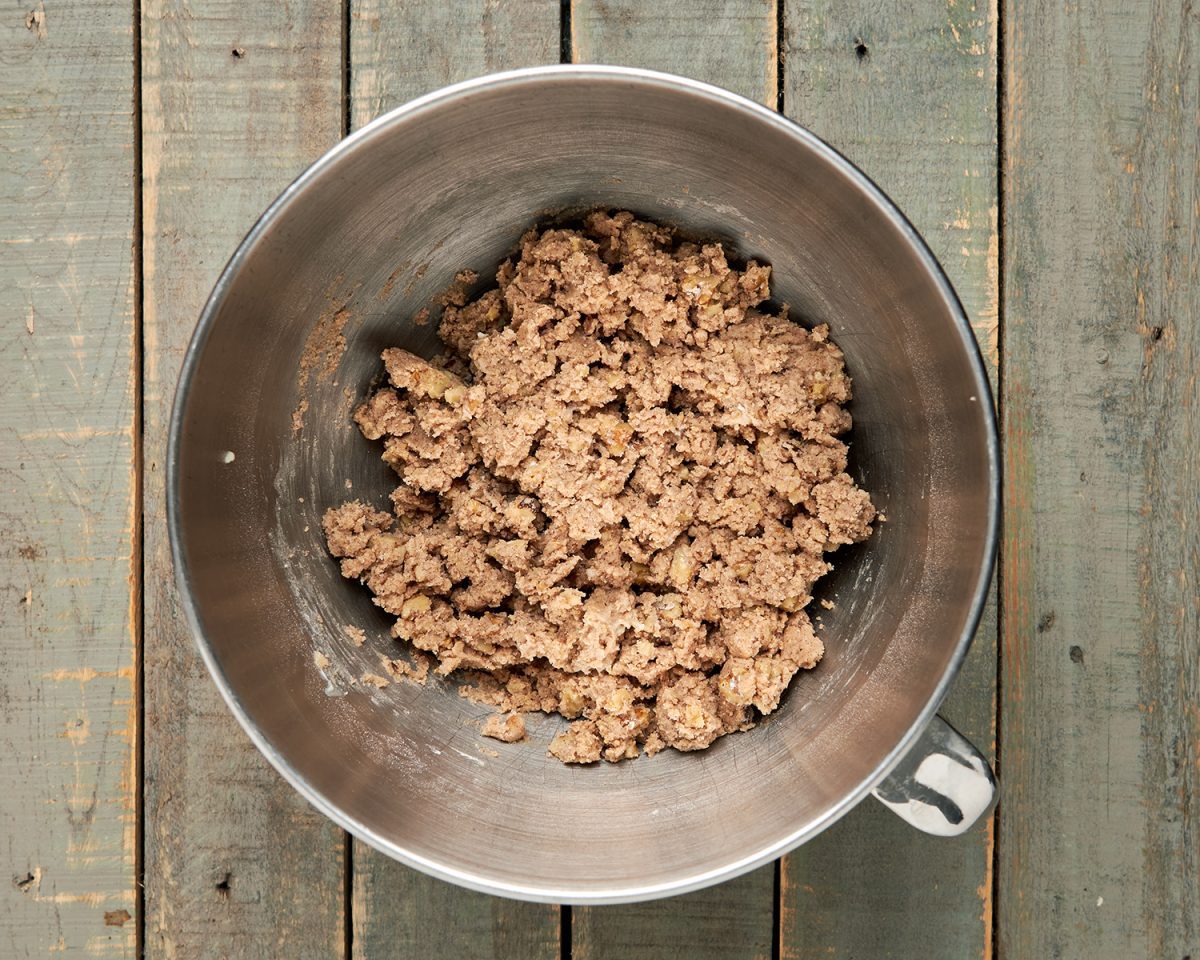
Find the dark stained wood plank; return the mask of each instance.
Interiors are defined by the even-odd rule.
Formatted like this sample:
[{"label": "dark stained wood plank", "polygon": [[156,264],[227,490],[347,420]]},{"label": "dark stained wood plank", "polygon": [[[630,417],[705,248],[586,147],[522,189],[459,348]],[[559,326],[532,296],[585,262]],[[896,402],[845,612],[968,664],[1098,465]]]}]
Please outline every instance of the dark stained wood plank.
[{"label": "dark stained wood plank", "polygon": [[342,127],[342,5],[336,0],[308,0],[285,5],[240,3],[233,0],[147,0],[142,4],[144,224],[145,714],[145,838],[146,956],[186,959],[247,957],[332,958],[343,955],[344,834],[301,799],[268,765],[234,721],[198,658],[175,591],[165,523],[163,480],[167,423],[182,355],[208,292],[229,255],[257,215],[305,165],[338,140]]},{"label": "dark stained wood plank", "polygon": [[574,62],[619,64],[667,71],[716,84],[771,106],[776,106],[778,69],[776,0],[661,0],[652,4],[633,0],[572,0],[570,34]]},{"label": "dark stained wood plank", "polygon": [[[501,4],[490,0],[399,2],[395,0],[354,0],[351,5],[350,64],[351,126],[357,127],[412,98],[444,85],[489,72],[559,61],[560,6],[557,0],[518,0]],[[352,912],[354,957],[369,960],[383,956],[427,960],[470,958],[477,960],[558,960],[560,953],[560,909],[551,905],[519,903],[463,890],[405,867],[361,843],[354,843]]]},{"label": "dark stained wood plank", "polygon": [[1200,168],[1200,13],[1189,4],[1134,0],[1081,7],[1043,2],[1005,4],[1005,331],[1006,531],[1003,602],[1002,805],[998,853],[999,947],[1003,957],[1200,958],[1200,535],[1196,517],[1200,496]]},{"label": "dark stained wood plank", "polygon": [[[777,11],[773,1],[679,0],[651,4],[625,0],[574,0],[571,6],[571,48],[574,61],[638,66],[682,74],[720,85],[773,107],[777,103]],[[729,960],[771,958],[775,904],[775,866],[769,865],[720,886],[684,896],[643,904],[580,908],[572,911],[572,955],[579,960],[654,960],[718,958]]]},{"label": "dark stained wood plank", "polygon": [[508,900],[463,889],[414,871],[356,842],[352,909],[354,929],[353,956],[365,960],[383,957],[419,960],[560,960],[560,907]]},{"label": "dark stained wood plank", "polygon": [[130,5],[112,0],[84,0],[72,5],[9,5],[0,23],[0,313],[0,591],[0,834],[5,837],[0,882],[0,957],[84,956],[133,958],[136,954],[136,744],[135,657],[138,574],[134,460],[136,413],[136,319],[134,299],[134,75]]},{"label": "dark stained wood plank", "polygon": [[774,865],[770,865],[712,888],[664,900],[618,906],[574,908],[572,918],[572,957],[576,960],[725,960],[748,958],[770,960],[772,953],[772,917],[774,909]]},{"label": "dark stained wood plank", "polygon": [[[973,323],[994,380],[998,367],[998,227],[997,222],[996,11],[983,0],[947,0],[935,3],[798,0],[785,6],[785,111],[847,154],[891,195],[925,237],[950,276]],[[781,953],[786,959],[819,956],[923,958],[989,957],[992,943],[992,823],[985,823],[961,839],[941,840],[922,835],[869,801],[813,842],[785,858],[782,872]],[[996,621],[993,601],[975,639],[968,662],[943,710],[944,714],[985,751],[992,749],[995,733]]]}]

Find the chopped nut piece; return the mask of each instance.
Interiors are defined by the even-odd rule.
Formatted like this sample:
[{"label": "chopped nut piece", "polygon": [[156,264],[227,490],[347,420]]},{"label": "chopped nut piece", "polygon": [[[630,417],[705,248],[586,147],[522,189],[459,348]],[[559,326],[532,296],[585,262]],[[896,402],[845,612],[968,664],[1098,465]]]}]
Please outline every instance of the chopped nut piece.
[{"label": "chopped nut piece", "polygon": [[431,601],[429,597],[424,595],[419,594],[405,600],[402,605],[400,611],[400,617],[404,619],[408,619],[429,611],[431,607]]},{"label": "chopped nut piece", "polygon": [[513,713],[506,716],[496,715],[488,717],[482,728],[483,735],[507,743],[513,743],[524,739],[526,735],[525,721],[522,715],[517,713]]},{"label": "chopped nut piece", "polygon": [[557,735],[551,743],[549,750],[550,755],[565,763],[590,763],[598,761],[601,757],[603,743],[596,731],[596,724],[590,721],[580,721],[573,724],[565,731]]},{"label": "chopped nut piece", "polygon": [[674,552],[670,567],[670,579],[677,588],[682,589],[687,587],[695,570],[695,564],[687,545],[681,545]]},{"label": "chopped nut piece", "polygon": [[569,682],[562,686],[557,711],[569,719],[574,719],[582,713],[587,702],[577,685]]}]

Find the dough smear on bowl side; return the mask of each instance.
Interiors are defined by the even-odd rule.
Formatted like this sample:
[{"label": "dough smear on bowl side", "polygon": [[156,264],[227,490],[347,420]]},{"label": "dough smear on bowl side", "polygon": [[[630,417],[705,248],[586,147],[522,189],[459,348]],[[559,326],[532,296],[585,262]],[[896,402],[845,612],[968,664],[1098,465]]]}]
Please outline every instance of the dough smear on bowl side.
[{"label": "dough smear on bowl side", "polygon": [[[355,500],[327,510],[323,522],[328,546],[345,576],[365,583],[379,606],[397,618],[392,635],[435,657],[437,674],[466,676],[465,694],[508,713],[555,712],[572,721],[551,743],[550,754],[567,763],[614,761],[664,749],[698,750],[772,712],[796,671],[816,666],[824,651],[805,610],[815,582],[830,569],[826,553],[869,536],[875,513],[869,496],[846,474],[850,380],[826,326],[809,329],[756,308],[769,298],[769,267],[750,262],[742,270],[731,267],[720,244],[681,241],[671,229],[621,213],[594,211],[573,227],[534,227],[496,274],[497,287],[469,300],[463,282],[444,300],[439,332],[448,352],[431,363],[397,348],[382,353],[389,381],[354,412],[357,425],[401,477],[387,512]],[[524,725],[495,722],[488,733],[518,740]]]}]

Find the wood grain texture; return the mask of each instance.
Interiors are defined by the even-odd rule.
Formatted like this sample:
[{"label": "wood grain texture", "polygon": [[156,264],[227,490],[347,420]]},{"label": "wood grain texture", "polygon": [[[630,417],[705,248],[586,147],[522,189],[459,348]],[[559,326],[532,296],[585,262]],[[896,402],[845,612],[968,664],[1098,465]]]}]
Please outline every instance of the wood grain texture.
[{"label": "wood grain texture", "polygon": [[645,903],[603,907],[574,908],[572,920],[572,960],[740,960],[746,958],[769,960],[772,956],[775,870],[773,864],[715,887],[677,897]]},{"label": "wood grain texture", "polygon": [[[1199,16],[1192,4],[1142,0],[1086,6],[1010,0],[1001,19],[985,0],[787,0],[783,96],[787,112],[847,153],[898,200],[944,263],[970,314],[995,380],[1002,355],[1006,452],[1000,809],[993,904],[989,825],[960,840],[933,841],[869,803],[783,862],[781,928],[772,931],[772,870],[668,902],[572,911],[575,958],[769,958],[775,932],[784,958],[989,957],[993,917],[1002,958],[1200,958],[1200,533],[1200,309]],[[236,726],[195,655],[173,586],[162,504],[166,424],[180,361],[203,300],[236,241],[278,190],[341,134],[343,5],[335,0],[246,5],[227,0],[143,0],[142,50],[133,51],[134,7],[105,0],[25,1],[0,19],[0,294],[4,374],[0,379],[0,531],[0,827],[7,875],[0,877],[0,957],[136,956],[135,687],[139,589],[136,233],[135,53],[142,55],[144,148],[145,832],[147,957],[342,957],[349,922],[357,958],[558,958],[559,910],[483,897],[419,875],[356,844],[350,920],[344,915],[344,837],[276,777]],[[417,94],[485,71],[558,60],[558,0],[352,1],[350,110],[354,127]],[[634,64],[694,75],[776,104],[775,3],[758,0],[574,0],[570,38],[576,60]],[[945,714],[985,749],[995,736],[996,615],[991,607]],[[995,116],[996,23],[1004,22],[1005,116]],[[996,123],[1003,123],[1004,242],[997,227]],[[1005,327],[999,330],[998,261],[1003,244]]]},{"label": "wood grain texture", "polygon": [[[716,84],[773,107],[778,99],[777,12],[774,2],[755,0],[675,0],[651,4],[625,0],[575,0],[571,5],[571,48],[574,61],[638,66],[686,75]],[[572,955],[579,960],[667,960],[771,958],[775,909],[775,866],[769,865],[720,886],[684,896],[644,904],[576,908],[572,913]]]},{"label": "wood grain texture", "polygon": [[305,803],[268,765],[234,721],[197,655],[174,586],[164,514],[164,458],[168,418],[182,355],[212,284],[242,235],[279,190],[339,137],[341,129],[342,9],[336,0],[251,5],[228,0],[146,0],[142,6],[144,223],[145,717],[145,838],[146,956],[188,959],[249,957],[331,958],[343,955],[344,834]]},{"label": "wood grain texture", "polygon": [[560,960],[560,911],[557,906],[512,901],[466,890],[416,872],[374,851],[368,856],[362,843],[356,843],[352,909],[354,929],[353,956],[365,960],[387,957],[402,960]]},{"label": "wood grain texture", "polygon": [[451,4],[434,0],[350,0],[351,124],[354,129],[415,97],[445,85],[492,72],[560,62],[560,3],[556,0],[457,0]]},{"label": "wood grain texture", "polygon": [[132,17],[128,3],[84,0],[70,7],[9,6],[0,23],[0,316],[0,619],[0,833],[4,838],[0,884],[0,957],[43,957],[59,951],[87,957],[135,957],[136,736],[135,663],[137,576],[136,480],[134,474],[136,372],[133,244],[134,200]]},{"label": "wood grain texture", "polygon": [[570,30],[572,56],[575,62],[616,64],[668,71],[716,84],[772,107],[776,106],[778,67],[776,0],[661,0],[652,4],[634,0],[572,0]]},{"label": "wood grain texture", "polygon": [[[351,5],[350,62],[350,116],[355,128],[414,97],[444,85],[494,71],[559,62],[560,6],[557,0],[469,0],[465,2],[354,0]],[[354,842],[352,912],[354,958],[369,960],[383,956],[427,960],[470,958],[474,960],[559,960],[561,913],[556,906],[513,902],[464,890],[409,869],[361,843]]]},{"label": "wood grain texture", "polygon": [[[785,7],[785,111],[848,155],[888,192],[924,236],[949,275],[972,322],[995,383],[998,361],[998,226],[997,222],[996,11],[984,0],[943,0],[939,2],[796,0]],[[834,828],[783,860],[781,952],[784,958],[819,956],[922,958],[988,957],[991,951],[993,827],[989,820],[959,840],[939,840],[920,834],[874,803],[864,803]],[[993,598],[943,714],[986,753],[993,749],[995,734],[996,618]]]},{"label": "wood grain texture", "polygon": [[1093,8],[1044,2],[1006,4],[1005,327],[1006,534],[1004,580],[1002,771],[1005,787],[999,842],[999,945],[1004,957],[1200,958],[1200,536],[1196,512],[1200,499],[1200,139],[1200,13],[1192,5],[1142,0]]}]

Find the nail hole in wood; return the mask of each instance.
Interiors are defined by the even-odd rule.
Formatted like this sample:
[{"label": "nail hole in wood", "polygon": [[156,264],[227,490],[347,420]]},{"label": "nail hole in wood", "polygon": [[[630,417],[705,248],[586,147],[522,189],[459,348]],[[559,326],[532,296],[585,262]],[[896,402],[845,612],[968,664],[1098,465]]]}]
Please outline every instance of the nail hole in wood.
[{"label": "nail hole in wood", "polygon": [[228,897],[230,893],[232,876],[230,872],[226,872],[222,880],[215,884],[215,888],[219,895],[223,897]]},{"label": "nail hole in wood", "polygon": [[1083,651],[1079,645],[1072,645],[1069,650],[1069,656],[1072,662],[1079,664],[1083,663],[1084,657]]},{"label": "nail hole in wood", "polygon": [[1151,335],[1154,341],[1160,341],[1164,334],[1164,328],[1161,326],[1155,326],[1151,328]]},{"label": "nail hole in wood", "polygon": [[234,47],[231,51],[232,57],[236,59],[241,59],[245,56],[245,52],[244,48],[238,47]]},{"label": "nail hole in wood", "polygon": [[1052,628],[1056,620],[1055,612],[1051,611],[1042,616],[1038,621],[1037,628],[1037,633],[1043,633]]},{"label": "nail hole in wood", "polygon": [[863,62],[869,58],[870,53],[869,49],[861,38],[856,38],[854,50],[857,58],[859,62]]}]

